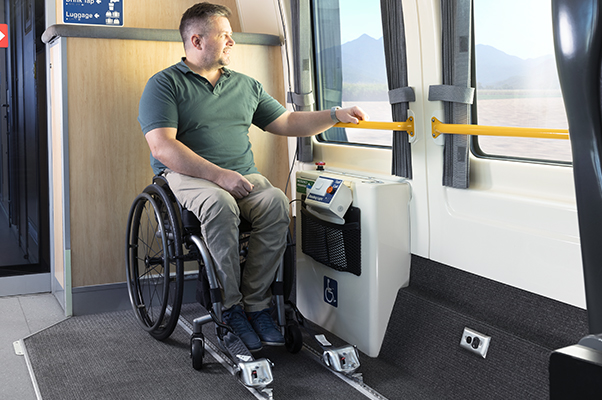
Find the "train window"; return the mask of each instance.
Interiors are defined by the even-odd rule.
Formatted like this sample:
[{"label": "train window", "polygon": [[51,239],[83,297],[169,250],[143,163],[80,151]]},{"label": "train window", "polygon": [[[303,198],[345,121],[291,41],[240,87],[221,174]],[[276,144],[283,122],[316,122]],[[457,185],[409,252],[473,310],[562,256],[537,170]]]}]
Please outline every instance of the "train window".
[{"label": "train window", "polygon": [[[373,121],[392,121],[392,114],[389,102],[380,8],[380,0],[313,0],[314,20],[314,38],[316,66],[316,95],[318,108],[324,110],[339,105],[343,107],[357,105],[364,109]],[[378,146],[392,146],[392,131],[333,128],[319,136],[319,140]]]},{"label": "train window", "polygon": [[[479,125],[508,126],[567,129],[568,125],[555,64],[551,12],[551,0],[511,0],[500,2],[485,0],[474,0],[474,19],[476,78],[477,120]],[[478,136],[473,139],[473,150],[477,155],[561,162],[568,163],[572,160],[569,140]]]}]

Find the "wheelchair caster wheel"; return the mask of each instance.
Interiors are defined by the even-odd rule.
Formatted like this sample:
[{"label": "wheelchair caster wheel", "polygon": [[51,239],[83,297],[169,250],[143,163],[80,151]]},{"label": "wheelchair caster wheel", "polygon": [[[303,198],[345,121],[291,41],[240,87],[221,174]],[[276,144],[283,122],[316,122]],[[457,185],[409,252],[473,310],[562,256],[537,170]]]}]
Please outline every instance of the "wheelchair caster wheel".
[{"label": "wheelchair caster wheel", "polygon": [[204,339],[202,336],[198,337],[199,336],[191,338],[191,355],[193,368],[196,370],[201,370],[203,365],[203,359],[205,350],[204,347]]},{"label": "wheelchair caster wheel", "polygon": [[297,323],[289,322],[285,328],[285,344],[286,348],[290,353],[294,354],[298,353],[301,349],[303,345],[303,337],[300,329]]}]

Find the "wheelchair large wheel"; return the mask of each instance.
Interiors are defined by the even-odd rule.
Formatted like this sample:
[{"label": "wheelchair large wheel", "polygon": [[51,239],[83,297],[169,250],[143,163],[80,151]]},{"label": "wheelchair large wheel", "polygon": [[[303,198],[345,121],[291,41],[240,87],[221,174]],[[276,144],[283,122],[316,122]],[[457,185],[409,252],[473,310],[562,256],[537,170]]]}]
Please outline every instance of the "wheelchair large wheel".
[{"label": "wheelchair large wheel", "polygon": [[158,340],[163,340],[170,336],[177,324],[182,303],[184,276],[182,255],[183,253],[178,218],[172,202],[166,192],[156,185],[149,185],[135,200],[129,213],[126,242],[126,270],[129,295],[136,316],[143,328]]}]

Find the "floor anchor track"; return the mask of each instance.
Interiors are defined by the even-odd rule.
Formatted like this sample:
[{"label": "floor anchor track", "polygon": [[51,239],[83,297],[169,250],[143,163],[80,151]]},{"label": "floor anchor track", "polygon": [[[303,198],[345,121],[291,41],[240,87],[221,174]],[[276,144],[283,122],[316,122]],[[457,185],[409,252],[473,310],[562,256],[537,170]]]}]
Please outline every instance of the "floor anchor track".
[{"label": "floor anchor track", "polygon": [[[225,356],[217,346],[206,339],[205,344],[205,350],[229,372],[235,377],[238,373],[238,369],[232,360]],[[258,399],[265,400],[273,400],[273,393],[271,388],[266,388],[261,390],[251,387],[245,386],[238,378],[237,381]],[[178,318],[178,324],[191,336],[193,332],[193,328],[191,324],[181,316]]]},{"label": "floor anchor track", "polygon": [[388,398],[384,396],[363,382],[362,373],[356,373],[349,375],[342,374],[337,372],[333,370],[323,363],[322,358],[322,354],[318,351],[310,346],[304,344],[303,348],[314,355],[317,360],[323,367],[329,371],[359,392],[366,396],[368,398],[374,400],[388,400]]},{"label": "floor anchor track", "polygon": [[[361,373],[355,373],[351,375],[344,375],[333,370],[326,366],[322,360],[322,355],[316,350],[304,344],[302,349],[307,351],[313,355],[316,361],[326,369],[369,399],[374,400],[388,400],[386,397],[364,383],[362,378]],[[205,341],[206,350],[233,375],[236,376],[237,372],[237,367],[230,358],[223,354],[221,350],[214,344],[208,340]],[[254,388],[243,385],[258,399],[273,399],[273,394],[271,389],[266,389],[266,392],[260,391]],[[193,332],[192,325],[184,318],[180,315],[178,323],[190,336]]]}]

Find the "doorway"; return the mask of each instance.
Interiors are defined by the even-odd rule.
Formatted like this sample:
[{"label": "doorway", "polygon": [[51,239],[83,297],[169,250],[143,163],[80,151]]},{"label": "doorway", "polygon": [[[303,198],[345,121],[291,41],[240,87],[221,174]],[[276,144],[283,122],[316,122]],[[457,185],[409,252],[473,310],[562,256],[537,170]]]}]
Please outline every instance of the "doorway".
[{"label": "doorway", "polygon": [[0,235],[0,278],[50,273],[48,174],[48,161],[46,103],[46,52],[41,36],[45,28],[44,0],[4,0],[0,12],[0,23],[8,24],[9,48],[0,50]]}]

